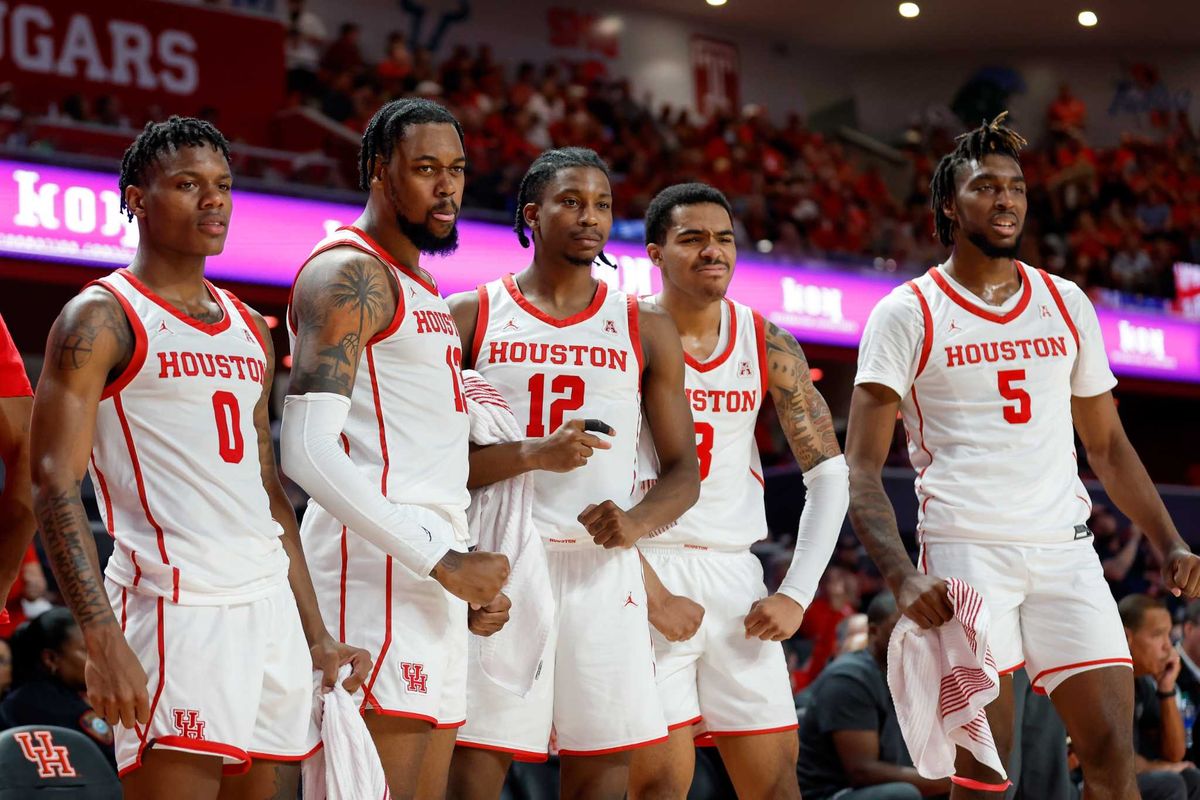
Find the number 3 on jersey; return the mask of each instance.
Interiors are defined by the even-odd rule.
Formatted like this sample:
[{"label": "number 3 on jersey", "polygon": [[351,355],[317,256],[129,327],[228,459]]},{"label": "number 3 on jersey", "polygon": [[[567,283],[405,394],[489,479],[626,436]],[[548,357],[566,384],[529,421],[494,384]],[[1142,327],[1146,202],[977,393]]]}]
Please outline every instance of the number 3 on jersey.
[{"label": "number 3 on jersey", "polygon": [[712,450],[714,442],[714,428],[710,423],[702,422],[694,423],[697,453],[701,481],[706,479],[710,471],[712,459]]},{"label": "number 3 on jersey", "polygon": [[1027,391],[1015,385],[1017,382],[1026,380],[1026,372],[1022,368],[1013,370],[1002,370],[998,372],[998,389],[1001,396],[1007,400],[1016,401],[1016,406],[1006,405],[1002,408],[1004,419],[1011,424],[1025,424],[1031,420],[1031,398]]},{"label": "number 3 on jersey", "polygon": [[558,375],[553,378],[550,388],[551,394],[556,396],[550,404],[548,426],[544,421],[546,375],[539,373],[531,376],[528,383],[530,395],[530,414],[526,435],[530,437],[542,437],[557,430],[562,424],[564,416],[567,412],[579,410],[584,405],[585,385],[582,377],[575,375]]}]

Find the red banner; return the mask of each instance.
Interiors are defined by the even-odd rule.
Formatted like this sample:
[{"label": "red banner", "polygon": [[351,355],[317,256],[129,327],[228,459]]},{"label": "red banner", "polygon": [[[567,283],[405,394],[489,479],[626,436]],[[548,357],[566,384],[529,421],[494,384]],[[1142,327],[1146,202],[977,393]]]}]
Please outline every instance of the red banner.
[{"label": "red banner", "polygon": [[736,112],[740,105],[740,76],[739,53],[737,44],[701,36],[693,36],[690,45],[690,55],[695,87],[696,108],[700,115],[706,118],[717,111]]},{"label": "red banner", "polygon": [[282,105],[284,86],[284,30],[279,21],[153,0],[128,0],[103,4],[88,0],[13,0],[0,4],[0,75],[15,85],[19,104],[35,114],[75,93],[91,101],[108,94],[118,99],[125,114],[138,119],[149,105],[157,105],[167,114],[195,115],[206,106],[219,110],[219,125],[227,135],[262,141],[269,116]]}]

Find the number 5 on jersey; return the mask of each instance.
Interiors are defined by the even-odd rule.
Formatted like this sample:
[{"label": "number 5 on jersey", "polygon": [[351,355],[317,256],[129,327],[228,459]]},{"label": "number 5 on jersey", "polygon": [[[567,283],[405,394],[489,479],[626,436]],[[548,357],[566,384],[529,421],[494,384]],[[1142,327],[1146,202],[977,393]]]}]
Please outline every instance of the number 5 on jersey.
[{"label": "number 5 on jersey", "polygon": [[1014,384],[1026,380],[1026,373],[1024,369],[998,371],[998,389],[1001,396],[1007,400],[1016,401],[1016,406],[1004,405],[1003,410],[1004,419],[1011,424],[1025,424],[1031,420],[1031,398],[1027,391]]}]

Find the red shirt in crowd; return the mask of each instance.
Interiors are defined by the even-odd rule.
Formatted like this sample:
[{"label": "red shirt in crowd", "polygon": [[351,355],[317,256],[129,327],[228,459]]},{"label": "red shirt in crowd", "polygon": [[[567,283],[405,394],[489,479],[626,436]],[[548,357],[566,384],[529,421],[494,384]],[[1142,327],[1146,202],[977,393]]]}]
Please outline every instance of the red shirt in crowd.
[{"label": "red shirt in crowd", "polygon": [[[0,398],[32,396],[33,392],[22,360],[4,322],[0,316]],[[0,626],[8,627],[9,617],[7,609],[0,608]]]}]

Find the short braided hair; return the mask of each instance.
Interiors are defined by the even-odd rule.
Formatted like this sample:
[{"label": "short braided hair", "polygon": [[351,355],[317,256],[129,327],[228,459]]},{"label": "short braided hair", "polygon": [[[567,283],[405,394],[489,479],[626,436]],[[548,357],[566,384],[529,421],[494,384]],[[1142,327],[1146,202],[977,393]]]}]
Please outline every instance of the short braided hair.
[{"label": "short braided hair", "polygon": [[608,166],[594,150],[580,147],[565,147],[547,150],[538,156],[523,177],[518,191],[513,229],[522,247],[528,248],[531,244],[525,231],[527,226],[523,213],[524,205],[533,202],[540,202],[542,194],[546,186],[559,170],[576,167],[586,167],[598,169],[608,176],[609,172]]},{"label": "short braided hair", "polygon": [[403,98],[389,102],[381,107],[370,120],[363,134],[359,156],[359,189],[369,191],[372,165],[376,157],[381,156],[385,161],[391,158],[396,142],[403,139],[408,126],[426,124],[448,124],[453,126],[462,143],[465,137],[462,126],[449,110],[437,103],[423,98]]},{"label": "short braided hair", "polygon": [[119,182],[120,208],[131,222],[134,215],[126,204],[125,195],[128,186],[142,186],[149,170],[156,166],[163,154],[177,151],[184,147],[198,147],[209,146],[229,160],[230,156],[229,143],[217,128],[205,120],[189,117],[172,116],[163,122],[149,122],[123,155]]}]

